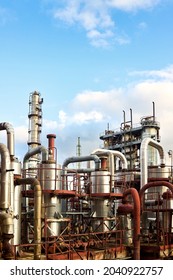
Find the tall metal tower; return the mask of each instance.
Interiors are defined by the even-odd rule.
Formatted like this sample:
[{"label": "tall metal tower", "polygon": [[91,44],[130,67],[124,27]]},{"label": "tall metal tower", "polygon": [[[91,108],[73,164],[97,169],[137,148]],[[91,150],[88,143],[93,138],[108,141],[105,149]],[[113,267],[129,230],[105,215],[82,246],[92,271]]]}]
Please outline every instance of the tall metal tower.
[{"label": "tall metal tower", "polygon": [[[80,137],[78,137],[77,142],[76,150],[76,154],[77,156],[81,156],[81,150]],[[80,162],[78,162],[77,165],[78,168],[80,168]]]},{"label": "tall metal tower", "polygon": [[[42,129],[42,108],[43,98],[41,98],[40,93],[36,91],[30,93],[29,102],[29,112],[28,116],[29,120],[28,137],[28,151],[41,145],[40,137]],[[39,159],[40,155],[38,154],[34,156],[33,156],[31,160],[30,161],[37,163]]]}]

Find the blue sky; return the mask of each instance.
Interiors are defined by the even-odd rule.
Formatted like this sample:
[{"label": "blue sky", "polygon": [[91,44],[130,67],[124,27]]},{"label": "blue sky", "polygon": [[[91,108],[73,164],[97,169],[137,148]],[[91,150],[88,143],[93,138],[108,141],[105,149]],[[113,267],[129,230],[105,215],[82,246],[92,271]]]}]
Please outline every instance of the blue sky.
[{"label": "blue sky", "polygon": [[[76,155],[77,136],[81,139],[81,153],[88,156],[93,150],[103,144],[99,139],[99,135],[106,129],[108,122],[111,129],[117,129],[123,120],[123,110],[126,110],[126,119],[130,118],[129,111],[132,107],[134,122],[139,123],[142,116],[152,115],[152,102],[155,102],[157,119],[161,124],[161,142],[166,151],[173,149],[172,136],[169,132],[172,128],[173,110],[173,38],[172,34],[173,18],[173,0],[167,0],[16,0],[0,0],[0,74],[1,122],[9,122],[14,126],[15,136],[16,156],[21,159],[27,151],[29,98],[30,93],[36,90],[40,92],[41,96],[44,100],[42,107],[43,113],[42,144],[47,145],[46,135],[51,132],[56,134],[56,145],[58,149],[58,159],[61,164],[66,157]],[[5,142],[5,135],[1,132],[0,141]]]}]

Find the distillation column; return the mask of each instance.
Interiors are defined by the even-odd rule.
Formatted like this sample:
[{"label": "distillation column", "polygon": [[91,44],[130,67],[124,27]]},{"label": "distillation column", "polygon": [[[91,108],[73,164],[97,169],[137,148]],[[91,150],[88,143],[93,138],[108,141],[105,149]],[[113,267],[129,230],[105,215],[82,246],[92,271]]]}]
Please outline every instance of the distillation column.
[{"label": "distillation column", "polygon": [[[29,112],[28,116],[29,120],[28,137],[28,151],[29,151],[34,148],[36,148],[40,145],[41,145],[40,137],[42,129],[42,108],[43,98],[40,97],[40,93],[36,91],[34,91],[34,92],[30,94],[29,101]],[[37,154],[32,157],[31,157],[29,161],[28,166],[30,169],[35,168],[37,164],[40,160],[40,154]],[[29,175],[32,176],[32,174]]]}]

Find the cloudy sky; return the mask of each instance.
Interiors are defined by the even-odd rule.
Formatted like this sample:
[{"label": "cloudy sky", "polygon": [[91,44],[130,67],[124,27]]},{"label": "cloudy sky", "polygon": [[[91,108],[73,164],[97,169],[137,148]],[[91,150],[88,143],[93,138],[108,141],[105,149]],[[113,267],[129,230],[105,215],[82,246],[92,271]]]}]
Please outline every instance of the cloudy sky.
[{"label": "cloudy sky", "polygon": [[[172,133],[173,119],[173,40],[172,32],[173,20],[173,0],[167,0],[15,0],[0,0],[0,91],[1,103],[0,118],[1,122],[8,122],[13,125],[15,132],[15,144],[16,156],[22,160],[27,150],[28,128],[29,94],[35,90],[39,91],[44,101],[42,107],[43,112],[42,145],[47,146],[46,134],[51,133],[56,133],[56,144],[58,151],[58,160],[61,164],[67,157],[76,155],[77,138],[80,137],[81,143],[81,155],[89,155],[94,149],[103,145],[99,138],[109,124],[109,129],[118,129],[123,119],[123,109],[126,113],[126,120],[130,119],[129,109],[133,109],[133,123],[139,123],[141,117],[152,115],[152,102],[155,102],[157,120],[161,126],[161,142],[166,152],[173,147],[173,137]],[[7,141],[2,131],[0,137],[1,142]]]}]

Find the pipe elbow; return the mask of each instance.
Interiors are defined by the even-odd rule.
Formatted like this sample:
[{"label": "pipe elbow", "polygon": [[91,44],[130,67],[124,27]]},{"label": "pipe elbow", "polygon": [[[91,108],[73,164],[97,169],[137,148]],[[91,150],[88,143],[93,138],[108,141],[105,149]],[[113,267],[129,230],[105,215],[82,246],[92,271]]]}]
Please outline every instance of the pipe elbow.
[{"label": "pipe elbow", "polygon": [[0,123],[0,130],[6,130],[8,134],[14,134],[14,128],[13,127],[10,123],[6,122],[2,122],[4,123]]},{"label": "pipe elbow", "polygon": [[37,154],[43,153],[42,154],[42,161],[47,161],[48,159],[48,150],[43,146],[39,146],[37,147],[32,149],[26,153],[24,157],[23,162],[25,164],[29,158]]}]

